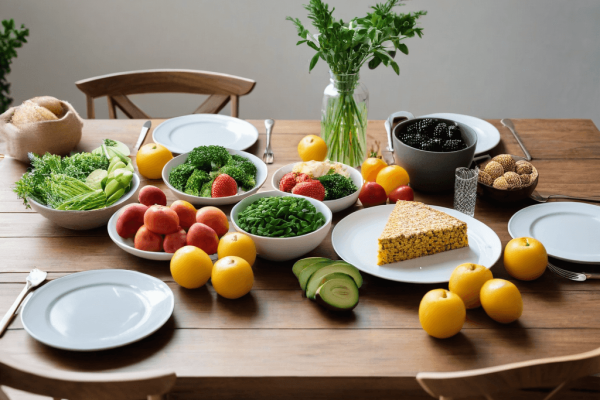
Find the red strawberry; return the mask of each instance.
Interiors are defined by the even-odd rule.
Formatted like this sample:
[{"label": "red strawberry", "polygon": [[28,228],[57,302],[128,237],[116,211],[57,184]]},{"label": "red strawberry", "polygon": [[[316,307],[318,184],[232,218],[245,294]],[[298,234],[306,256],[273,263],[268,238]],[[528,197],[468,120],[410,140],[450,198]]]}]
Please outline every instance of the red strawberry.
[{"label": "red strawberry", "polygon": [[236,195],[238,191],[237,184],[233,178],[226,174],[222,174],[217,176],[213,182],[211,192],[211,197],[215,198],[222,197],[226,197]]},{"label": "red strawberry", "polygon": [[323,185],[319,181],[315,180],[309,180],[311,181],[300,182],[292,189],[292,193],[295,194],[310,197],[320,201],[323,201],[325,197],[325,189]]},{"label": "red strawberry", "polygon": [[296,173],[292,172],[289,172],[282,177],[279,183],[279,190],[285,192],[291,192],[293,188],[296,184]]},{"label": "red strawberry", "polygon": [[296,179],[296,183],[306,182],[311,181],[311,179],[308,175],[304,173],[301,173],[297,175]]}]

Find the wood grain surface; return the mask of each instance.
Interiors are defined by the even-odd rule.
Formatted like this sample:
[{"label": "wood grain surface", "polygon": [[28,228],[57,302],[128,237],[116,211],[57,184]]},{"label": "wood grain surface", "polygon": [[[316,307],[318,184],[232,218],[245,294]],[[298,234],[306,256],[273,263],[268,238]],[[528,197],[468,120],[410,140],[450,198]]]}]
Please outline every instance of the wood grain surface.
[{"label": "wood grain surface", "polygon": [[[493,276],[512,280],[523,293],[524,313],[518,322],[504,326],[491,321],[481,309],[468,311],[464,329],[456,337],[445,340],[432,339],[420,328],[417,312],[420,299],[428,290],[445,285],[415,285],[386,281],[365,274],[359,305],[351,315],[334,315],[304,297],[291,270],[292,262],[276,263],[258,259],[255,265],[255,286],[250,294],[234,302],[218,296],[210,285],[194,291],[180,288],[170,276],[168,263],[143,260],[126,253],[113,244],[104,228],[81,232],[60,228],[23,206],[10,188],[26,169],[25,165],[8,157],[0,162],[0,313],[7,309],[21,289],[28,271],[35,266],[48,271],[50,281],[77,271],[118,267],[142,272],[166,281],[176,295],[175,315],[157,333],[137,343],[118,349],[93,353],[76,353],[52,349],[33,340],[23,329],[17,318],[0,341],[0,351],[37,366],[77,371],[135,371],[162,368],[174,370],[179,377],[171,399],[204,398],[308,398],[323,399],[342,396],[346,398],[429,398],[414,381],[418,371],[455,371],[588,351],[600,346],[600,322],[595,316],[600,303],[600,281],[578,283],[561,279],[548,272],[534,282],[513,281],[505,271],[501,260],[492,267]],[[517,120],[512,120],[533,157],[541,178],[537,189],[542,194],[600,195],[600,133],[590,120]],[[320,134],[320,121],[277,121],[271,140],[276,162],[270,166],[267,181],[261,190],[271,190],[271,175],[281,166],[298,160],[296,144],[306,134]],[[86,120],[79,150],[95,149],[102,138],[109,137],[133,146],[145,120]],[[512,214],[534,201],[503,207],[478,198],[474,217],[491,227],[505,245],[510,239],[506,225]],[[522,154],[516,141],[497,119],[488,121],[500,130],[502,141],[491,153]],[[565,394],[584,399],[600,397],[600,386],[593,380],[582,380]],[[452,208],[452,194],[415,194],[415,200]],[[368,121],[368,146],[386,141],[382,121]],[[263,120],[250,121],[260,132],[258,142],[247,151],[260,156],[266,144]],[[329,237],[308,256],[323,256],[337,259]],[[555,260],[558,265],[573,270],[600,271],[599,266],[581,266]],[[165,189],[169,203],[175,199],[162,182],[143,179],[141,185],[152,184]],[[362,208],[358,205],[334,215],[334,224],[350,213]],[[153,128],[163,120],[153,120]],[[153,141],[149,132],[146,142]]]}]

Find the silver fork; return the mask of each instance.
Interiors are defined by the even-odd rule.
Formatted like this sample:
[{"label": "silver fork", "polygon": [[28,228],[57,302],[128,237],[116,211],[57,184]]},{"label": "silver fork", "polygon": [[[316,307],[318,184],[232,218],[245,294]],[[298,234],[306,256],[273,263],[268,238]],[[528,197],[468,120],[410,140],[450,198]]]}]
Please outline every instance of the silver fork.
[{"label": "silver fork", "polygon": [[541,203],[545,203],[550,199],[567,199],[587,201],[596,202],[600,202],[600,198],[578,197],[556,194],[543,196],[536,191],[533,191],[530,198]]},{"label": "silver fork", "polygon": [[265,151],[263,155],[263,161],[267,164],[272,164],[274,160],[274,155],[271,149],[270,141],[272,129],[274,125],[274,120],[272,119],[266,119],[265,122],[266,131],[267,139],[266,147]]},{"label": "silver fork", "polygon": [[550,263],[548,263],[548,267],[552,272],[561,277],[571,280],[576,281],[581,281],[579,282],[585,281],[588,279],[600,279],[600,273],[588,273],[584,272],[582,273],[578,273],[570,271],[557,267]]}]

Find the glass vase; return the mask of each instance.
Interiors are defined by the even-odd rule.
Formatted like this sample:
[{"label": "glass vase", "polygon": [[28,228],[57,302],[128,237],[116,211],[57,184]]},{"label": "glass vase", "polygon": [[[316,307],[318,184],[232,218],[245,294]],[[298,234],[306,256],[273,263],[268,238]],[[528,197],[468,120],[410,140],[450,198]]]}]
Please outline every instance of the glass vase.
[{"label": "glass vase", "polygon": [[325,88],[322,106],[321,129],[321,135],[328,147],[328,159],[346,164],[357,168],[364,160],[367,152],[366,141],[368,102],[369,93],[366,87],[359,82],[359,74],[335,74],[330,70],[330,84]]}]

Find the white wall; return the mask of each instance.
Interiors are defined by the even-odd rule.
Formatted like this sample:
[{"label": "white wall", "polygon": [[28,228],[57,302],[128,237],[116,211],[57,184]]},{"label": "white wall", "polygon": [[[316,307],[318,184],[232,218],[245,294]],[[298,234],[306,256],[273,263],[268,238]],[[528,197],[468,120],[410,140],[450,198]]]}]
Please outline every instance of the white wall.
[{"label": "white wall", "polygon": [[[288,14],[307,21],[302,4],[309,0],[179,0],[100,0],[1,0],[0,18],[13,18],[31,29],[29,42],[20,50],[9,78],[16,104],[37,95],[52,95],[69,101],[85,116],[84,97],[73,84],[76,80],[113,72],[154,68],[184,68],[217,71],[253,78],[257,81],[256,89],[241,101],[241,118],[319,119],[322,91],[328,82],[327,67],[321,62],[310,75],[307,67],[313,51],[304,46],[296,47],[297,36],[293,25],[284,19]],[[382,119],[395,110],[408,110],[418,115],[433,112],[457,112],[487,118],[591,118],[600,127],[600,0],[414,0],[398,10],[406,11],[425,9],[430,13],[421,22],[425,34],[423,39],[414,38],[406,41],[411,54],[396,56],[402,71],[398,78],[391,69],[364,70],[361,78],[370,90],[370,119]],[[192,112],[201,100],[188,95],[158,95],[133,98],[152,116],[173,116]],[[362,14],[377,0],[330,0],[339,17],[346,19]],[[96,101],[97,117],[107,117],[106,101]]]}]

